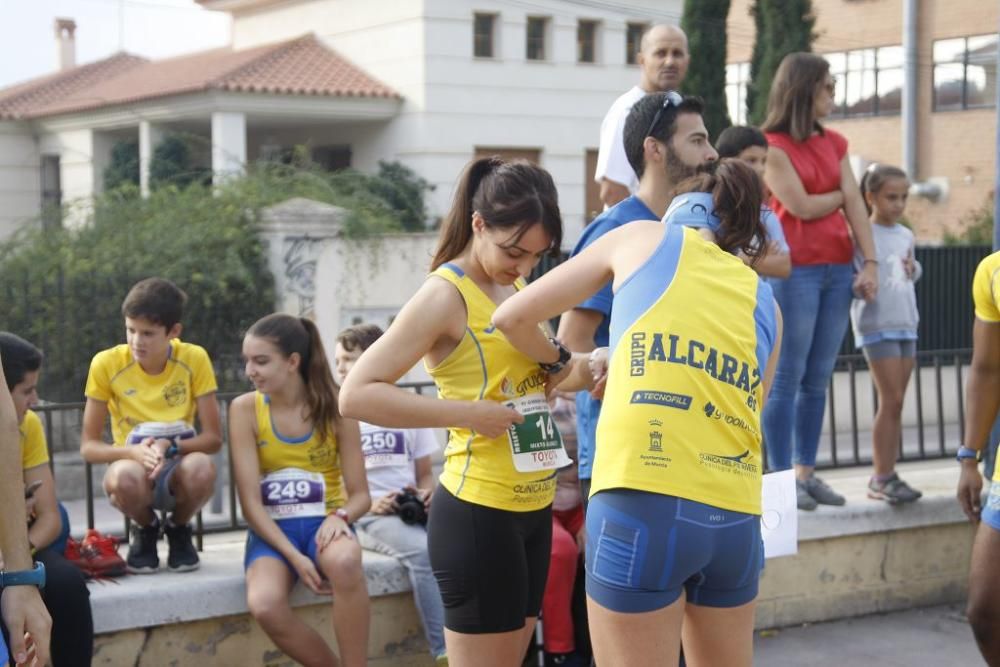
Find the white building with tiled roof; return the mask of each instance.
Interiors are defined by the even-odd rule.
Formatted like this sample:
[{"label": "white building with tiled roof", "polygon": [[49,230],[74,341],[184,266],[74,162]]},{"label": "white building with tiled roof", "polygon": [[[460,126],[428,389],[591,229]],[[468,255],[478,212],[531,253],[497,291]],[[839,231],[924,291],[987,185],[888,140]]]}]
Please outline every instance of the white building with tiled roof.
[{"label": "white building with tiled roof", "polygon": [[112,146],[121,139],[139,139],[142,187],[147,187],[149,161],[157,141],[167,132],[195,133],[211,142],[212,167],[217,176],[238,171],[247,163],[305,143],[326,166],[374,170],[380,160],[401,160],[436,187],[429,203],[434,216],[447,210],[455,180],[465,163],[478,154],[497,153],[534,159],[551,172],[559,188],[569,244],[598,207],[592,179],[600,121],[613,100],[638,81],[639,72],[628,60],[638,34],[649,22],[679,22],[681,0],[293,0],[198,0],[203,7],[232,14],[232,47],[152,62],[123,53],[0,91],[0,236],[38,215],[44,203],[83,201],[100,190]]}]

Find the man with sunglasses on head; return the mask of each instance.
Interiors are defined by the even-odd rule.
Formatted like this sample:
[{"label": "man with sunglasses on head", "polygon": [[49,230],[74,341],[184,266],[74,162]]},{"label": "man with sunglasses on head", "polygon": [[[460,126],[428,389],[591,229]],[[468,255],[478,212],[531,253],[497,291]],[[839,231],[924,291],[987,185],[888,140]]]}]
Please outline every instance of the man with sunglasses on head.
[{"label": "man with sunglasses on head", "polygon": [[[718,156],[711,144],[702,118],[703,104],[699,97],[682,97],[676,90],[647,95],[634,104],[624,123],[623,142],[627,159],[639,178],[638,191],[605,211],[586,227],[572,254],[576,255],[606,233],[633,221],[661,219],[665,214],[675,186],[682,180],[692,175],[703,165],[716,160]],[[611,282],[597,293],[561,317],[558,337],[572,352],[592,352],[609,344],[609,322],[613,298]],[[589,494],[596,428],[600,411],[603,386],[599,385],[591,394],[588,387],[576,394],[579,477],[585,508]],[[568,391],[582,389],[564,382],[559,388]]]},{"label": "man with sunglasses on head", "polygon": [[660,24],[649,27],[642,35],[636,56],[641,74],[640,82],[615,101],[602,121],[595,179],[600,187],[600,198],[607,208],[635,193],[639,184],[639,177],[626,156],[623,140],[624,123],[633,105],[647,94],[679,90],[687,72],[690,59],[686,34],[677,26]]}]

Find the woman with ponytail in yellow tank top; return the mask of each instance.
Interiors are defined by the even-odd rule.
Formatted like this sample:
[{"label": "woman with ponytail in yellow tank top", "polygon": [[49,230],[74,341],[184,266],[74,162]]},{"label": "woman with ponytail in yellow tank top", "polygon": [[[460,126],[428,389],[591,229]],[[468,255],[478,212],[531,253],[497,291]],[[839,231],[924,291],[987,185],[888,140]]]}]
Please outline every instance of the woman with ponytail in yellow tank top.
[{"label": "woman with ponytail in yellow tank top", "polygon": [[[367,664],[369,602],[359,546],[350,525],[368,511],[370,502],[357,422],[338,415],[337,391],[316,325],[311,320],[275,313],[256,322],[248,331],[242,344],[247,374],[257,390],[237,397],[230,406],[229,443],[236,483],[244,515],[249,526],[245,559],[248,609],[279,648],[301,665],[359,667]],[[323,637],[294,614],[288,598],[297,578],[316,595],[334,595],[333,626],[340,654],[339,661]]]},{"label": "woman with ponytail in yellow tank top", "polygon": [[612,280],[615,295],[611,316],[607,382],[597,432],[597,444],[587,522],[587,585],[590,628],[596,663],[602,667],[677,664],[683,628],[684,655],[688,666],[751,667],[753,616],[763,552],[759,521],[761,497],[761,409],[774,369],[780,341],[780,317],[769,286],[732,253],[741,250],[750,256],[768,243],[759,217],[761,184],[751,169],[736,160],[723,160],[680,185],[664,222],[633,222],[609,233],[496,309],[493,322],[519,350],[536,359],[551,358],[553,347],[537,330],[537,324],[571,308]]},{"label": "woman with ponytail in yellow tank top", "polygon": [[[342,414],[388,427],[448,427],[445,467],[429,508],[428,552],[445,608],[445,635],[449,665],[512,667],[521,664],[541,604],[550,556],[551,514],[556,468],[569,464],[545,401],[546,386],[563,378],[572,365],[566,348],[540,363],[519,352],[489,323],[495,309],[524,285],[523,281],[543,255],[559,249],[562,229],[555,187],[549,173],[525,161],[505,162],[495,157],[472,161],[460,179],[452,209],[445,219],[431,274],[397,316],[389,330],[360,357],[341,389]],[[397,387],[394,383],[422,358],[437,385],[440,399],[421,396]]]}]

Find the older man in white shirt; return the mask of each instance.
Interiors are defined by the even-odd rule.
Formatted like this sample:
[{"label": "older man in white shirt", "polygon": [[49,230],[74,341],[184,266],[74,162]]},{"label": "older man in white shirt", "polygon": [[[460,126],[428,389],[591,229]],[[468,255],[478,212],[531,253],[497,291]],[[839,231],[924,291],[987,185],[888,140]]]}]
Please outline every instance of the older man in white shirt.
[{"label": "older man in white shirt", "polygon": [[637,60],[641,71],[641,81],[615,101],[602,121],[599,150],[595,178],[600,187],[600,197],[605,206],[611,207],[635,192],[638,186],[638,180],[626,157],[623,144],[623,129],[625,120],[634,103],[648,93],[662,92],[679,89],[688,69],[690,58],[686,34],[677,26],[658,24],[650,27],[642,36]]}]

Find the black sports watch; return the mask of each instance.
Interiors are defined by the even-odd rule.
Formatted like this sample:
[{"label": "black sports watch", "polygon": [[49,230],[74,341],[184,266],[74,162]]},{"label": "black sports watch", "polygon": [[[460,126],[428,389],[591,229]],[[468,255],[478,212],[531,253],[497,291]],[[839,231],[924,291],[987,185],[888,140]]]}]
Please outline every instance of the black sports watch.
[{"label": "black sports watch", "polygon": [[40,562],[36,562],[34,568],[30,570],[12,571],[0,570],[0,589],[12,586],[21,586],[30,585],[35,586],[41,589],[45,587],[46,579],[46,573],[44,565]]},{"label": "black sports watch", "polygon": [[548,341],[555,346],[558,352],[559,356],[555,362],[549,363],[538,362],[541,369],[552,376],[563,370],[572,357],[571,351],[567,348],[561,342],[554,338],[550,337]]},{"label": "black sports watch", "polygon": [[165,451],[164,456],[165,459],[170,460],[174,458],[179,455],[180,451],[178,443],[175,439],[171,439],[171,443]]}]

